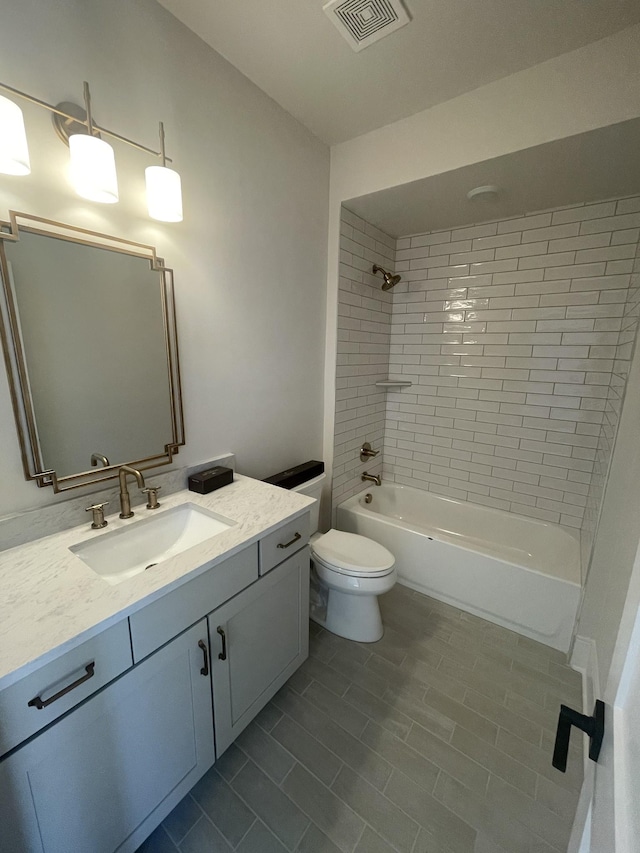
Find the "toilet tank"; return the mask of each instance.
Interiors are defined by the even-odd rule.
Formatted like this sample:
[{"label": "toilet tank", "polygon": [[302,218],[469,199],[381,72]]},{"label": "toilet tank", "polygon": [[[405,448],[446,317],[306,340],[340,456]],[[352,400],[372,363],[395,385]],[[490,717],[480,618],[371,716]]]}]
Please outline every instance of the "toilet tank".
[{"label": "toilet tank", "polygon": [[264,482],[294,491],[316,499],[316,503],[311,508],[311,535],[319,531],[320,499],[326,475],[324,471],[324,463],[317,460],[309,460],[309,461],[273,475],[264,479]]},{"label": "toilet tank", "polygon": [[318,476],[291,489],[291,491],[297,492],[316,499],[316,503],[311,508],[311,536],[319,530],[320,499],[324,483],[327,474],[323,473]]}]

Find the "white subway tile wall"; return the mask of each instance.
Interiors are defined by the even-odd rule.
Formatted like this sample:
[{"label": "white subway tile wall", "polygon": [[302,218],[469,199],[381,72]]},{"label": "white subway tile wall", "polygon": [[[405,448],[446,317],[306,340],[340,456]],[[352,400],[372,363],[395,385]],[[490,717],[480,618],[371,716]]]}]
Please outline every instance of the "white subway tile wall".
[{"label": "white subway tile wall", "polygon": [[[589,488],[582,529],[582,566],[586,568],[593,544],[607,473],[612,452],[623,402],[633,350],[636,339],[640,315],[640,243],[638,243],[626,301],[624,307],[620,331],[603,416]],[[640,198],[621,200],[618,208],[626,211],[634,205],[640,213]],[[639,230],[623,231],[614,232],[614,238],[625,240],[632,236],[638,241]],[[588,381],[598,381],[601,373],[588,374]]]},{"label": "white subway tile wall", "polygon": [[467,228],[402,238],[397,242],[395,269],[404,279],[394,290],[389,361],[391,372],[414,382],[411,388],[388,393],[383,475],[387,479],[578,529],[583,528],[586,554],[591,546],[638,322],[640,283],[638,253],[640,222],[638,199],[625,199],[565,208]]},{"label": "white subway tile wall", "polygon": [[[343,208],[338,325],[338,353],[333,506],[363,488],[360,475],[364,469],[394,481],[581,530],[584,567],[591,551],[640,315],[640,197],[569,207],[476,226],[393,239]],[[403,281],[388,293],[381,291],[381,278],[370,274],[374,262],[400,273]],[[390,375],[411,381],[413,387],[385,392],[374,384]],[[385,452],[372,462],[360,463],[359,449],[364,439]]]},{"label": "white subway tile wall", "polygon": [[[372,269],[374,263],[393,270],[395,263],[395,240],[343,208],[342,214],[338,322],[335,435],[333,479],[333,506],[362,489],[362,471],[381,475],[386,411],[386,393],[374,383],[388,378],[392,307],[392,291],[384,292],[381,288],[383,281],[380,274],[373,276]],[[364,441],[369,441],[373,448],[380,451],[379,456],[365,463],[360,462],[359,450]]]}]

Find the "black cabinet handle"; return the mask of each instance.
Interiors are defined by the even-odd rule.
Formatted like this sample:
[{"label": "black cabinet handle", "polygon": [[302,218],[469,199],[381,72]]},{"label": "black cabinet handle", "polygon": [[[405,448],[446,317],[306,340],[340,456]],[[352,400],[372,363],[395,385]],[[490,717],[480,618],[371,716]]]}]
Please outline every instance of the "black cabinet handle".
[{"label": "black cabinet handle", "polygon": [[566,772],[571,727],[575,726],[588,735],[590,739],[589,758],[594,761],[598,760],[604,734],[605,708],[603,701],[597,700],[595,704],[593,715],[589,717],[561,704],[552,763],[554,767],[562,772]]},{"label": "black cabinet handle", "polygon": [[302,538],[300,533],[296,532],[293,538],[288,542],[284,544],[280,543],[276,546],[280,549],[285,549],[289,547],[294,544]]},{"label": "black cabinet handle", "polygon": [[42,700],[41,696],[37,696],[28,702],[28,707],[34,707],[39,710],[45,708],[88,680],[94,676],[95,661],[93,661],[85,666],[85,675],[84,675],[46,700]]},{"label": "black cabinet handle", "polygon": [[218,654],[218,658],[223,661],[227,659],[226,644],[226,635],[224,629],[219,625],[216,630],[219,635],[221,636],[222,640],[222,651]]},{"label": "black cabinet handle", "polygon": [[208,652],[207,647],[204,641],[200,640],[199,639],[198,646],[203,652],[204,665],[200,670],[200,672],[203,676],[209,676],[209,671]]}]

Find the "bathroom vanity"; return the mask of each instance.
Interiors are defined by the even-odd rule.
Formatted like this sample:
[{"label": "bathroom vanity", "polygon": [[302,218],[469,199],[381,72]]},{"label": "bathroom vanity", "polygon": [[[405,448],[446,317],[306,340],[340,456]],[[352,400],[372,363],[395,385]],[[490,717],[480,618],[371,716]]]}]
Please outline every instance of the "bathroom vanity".
[{"label": "bathroom vanity", "polygon": [[188,503],[233,522],[220,533],[119,583],[105,580],[78,557],[82,545],[144,523],[149,514],[142,508],[131,521],[114,520],[105,531],[90,531],[88,524],[0,553],[0,755],[0,821],[3,850],[50,853],[134,851],[175,806],[308,656],[309,498],[240,476],[232,485],[206,496],[183,491],[166,498],[154,517]]}]

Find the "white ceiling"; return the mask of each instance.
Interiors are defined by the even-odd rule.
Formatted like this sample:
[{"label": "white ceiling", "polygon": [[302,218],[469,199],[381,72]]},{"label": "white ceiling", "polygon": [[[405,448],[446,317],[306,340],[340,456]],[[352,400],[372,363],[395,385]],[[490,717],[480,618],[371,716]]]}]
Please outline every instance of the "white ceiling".
[{"label": "white ceiling", "polygon": [[[556,141],[344,202],[346,207],[372,224],[395,237],[504,218],[556,207],[640,193],[640,118]],[[492,184],[502,188],[494,201],[468,200],[465,195],[473,187]]]},{"label": "white ceiling", "polygon": [[359,53],[354,52],[322,11],[323,0],[158,0],[166,8],[321,139],[330,144],[347,140],[609,35],[640,21],[639,0],[405,0],[412,18],[411,23]]}]

